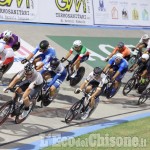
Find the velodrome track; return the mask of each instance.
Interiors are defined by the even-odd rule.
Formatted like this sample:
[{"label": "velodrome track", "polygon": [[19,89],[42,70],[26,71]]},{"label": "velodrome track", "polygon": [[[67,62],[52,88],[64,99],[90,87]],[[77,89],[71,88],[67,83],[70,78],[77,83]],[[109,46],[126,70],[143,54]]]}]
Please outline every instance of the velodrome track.
[{"label": "velodrome track", "polygon": [[[75,95],[73,91],[77,86],[73,88],[69,86],[68,82],[65,81],[62,85],[60,92],[57,98],[49,107],[45,108],[39,108],[39,102],[36,108],[27,119],[26,121],[21,124],[15,124],[13,120],[10,120],[0,127],[0,149],[4,150],[7,149],[11,149],[19,146],[23,144],[27,144],[30,150],[35,148],[31,143],[34,141],[38,140],[47,135],[50,135],[51,133],[58,134],[65,132],[72,134],[72,130],[78,129],[82,127],[113,120],[114,119],[118,119],[124,116],[128,116],[132,114],[139,114],[145,112],[149,112],[150,102],[145,102],[147,103],[140,106],[136,105],[137,104],[138,96],[136,92],[131,93],[128,97],[122,96],[122,87],[116,96],[109,101],[103,97],[101,102],[96,110],[88,120],[84,121],[75,121],[70,125],[66,125],[64,121],[65,114],[72,104],[81,98],[82,94]],[[138,29],[130,30],[132,29],[110,28],[95,28],[85,27],[63,26],[56,26],[32,24],[15,24],[3,23],[1,25],[1,32],[8,29],[19,35],[23,39],[34,47],[36,46],[38,42],[44,39],[49,40],[52,46],[56,48],[58,57],[60,58],[66,54],[66,52],[61,46],[47,38],[46,35],[69,36],[74,36],[97,37],[129,37],[134,38],[139,37],[143,34],[146,33],[150,34],[150,30]],[[10,99],[11,94],[4,94],[2,91],[4,87],[0,85],[0,106],[4,102]],[[87,69],[85,77],[91,70],[92,72],[92,67],[84,63],[84,65]],[[3,76],[7,81],[14,74],[10,74]],[[125,82],[130,78],[130,74],[128,73],[123,81]]]}]

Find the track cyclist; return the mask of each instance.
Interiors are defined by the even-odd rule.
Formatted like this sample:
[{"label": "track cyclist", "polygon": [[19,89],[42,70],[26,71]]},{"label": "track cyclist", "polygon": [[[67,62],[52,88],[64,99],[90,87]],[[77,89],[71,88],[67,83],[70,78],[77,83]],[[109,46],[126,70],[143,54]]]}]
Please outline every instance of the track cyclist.
[{"label": "track cyclist", "polygon": [[1,80],[4,73],[9,70],[12,65],[14,61],[14,54],[13,50],[10,46],[6,45],[6,43],[2,38],[0,41],[0,80]]},{"label": "track cyclist", "polygon": [[118,44],[113,51],[105,60],[106,61],[108,61],[111,57],[112,59],[112,56],[116,54],[118,52],[122,54],[124,58],[128,61],[130,59],[130,55],[131,53],[130,49],[125,46],[123,42],[119,42]]},{"label": "track cyclist", "polygon": [[140,77],[141,75],[141,80],[139,80],[143,83],[144,83],[148,74],[150,74],[150,59],[149,54],[144,53],[143,55],[142,53],[142,55],[139,59],[137,63],[134,65],[133,65],[132,69],[131,67],[129,71],[133,72],[131,71],[133,71],[138,67],[140,67],[141,68],[139,72]]},{"label": "track cyclist", "polygon": [[110,59],[108,63],[105,67],[103,71],[106,73],[107,71],[110,76],[113,82],[114,80],[115,82],[114,87],[112,91],[112,94],[115,93],[118,87],[121,82],[121,81],[125,74],[128,70],[128,61],[127,63],[126,59],[124,59],[122,54],[120,53],[118,53]]},{"label": "track cyclist", "polygon": [[5,31],[0,35],[0,39],[3,39],[6,43],[8,45],[15,51],[17,51],[20,47],[20,37],[15,34],[14,35],[11,31],[7,30]]},{"label": "track cyclist", "polygon": [[61,62],[57,58],[53,58],[47,66],[43,68],[42,72],[41,70],[41,74],[42,74],[44,79],[47,80],[50,78],[52,78],[52,79],[47,85],[45,88],[50,87],[50,88],[49,91],[50,89],[49,95],[50,93],[47,103],[48,106],[49,104],[53,99],[54,95],[56,94],[56,90],[58,89],[65,79],[67,74],[67,71]]},{"label": "track cyclist", "polygon": [[[33,63],[36,67],[36,70],[40,70],[43,66],[50,62],[55,56],[56,58],[56,53],[54,48],[50,47],[49,46],[49,42],[46,40],[42,40],[33,52],[26,58],[21,61],[22,64],[26,63],[28,61],[35,56],[35,55],[38,51],[42,53],[40,54],[34,58]],[[42,61],[38,66],[37,63],[38,62],[39,62]]]},{"label": "track cyclist", "polygon": [[81,84],[80,88],[77,88],[75,91],[76,94],[80,93],[84,88],[87,94],[88,93],[94,88],[96,88],[95,92],[91,95],[89,108],[87,110],[84,116],[83,115],[81,119],[83,119],[83,120],[87,118],[88,117],[90,112],[94,106],[95,105],[95,101],[99,96],[101,92],[101,89],[106,80],[106,75],[105,75],[100,67],[95,67],[93,71],[88,75],[85,81]]},{"label": "track cyclist", "polygon": [[140,52],[142,56],[142,49],[145,48],[146,48],[146,52],[150,47],[150,38],[148,34],[144,34],[139,41],[137,45],[133,48],[132,47],[132,51],[134,51],[136,49],[140,51]]},{"label": "track cyclist", "polygon": [[[89,53],[90,54],[85,46],[83,46],[81,41],[79,40],[75,40],[73,43],[73,45],[70,50],[67,54],[63,61],[61,62],[63,62],[70,57],[73,52],[74,51],[78,52],[77,53],[73,59],[72,62],[72,71],[76,71],[74,73],[74,75],[76,75],[78,70],[80,66],[80,63],[87,61],[89,57]],[[76,70],[74,70],[74,66],[76,66]]]},{"label": "track cyclist", "polygon": [[[41,74],[35,70],[33,64],[29,63],[24,67],[24,69],[19,72],[19,73],[12,81],[4,91],[4,92],[8,92],[6,91],[11,90],[20,79],[24,78],[26,79],[22,81],[19,85],[16,90],[18,94],[19,93],[23,93],[22,100],[21,100],[24,105],[25,105],[25,109],[22,114],[22,118],[23,118],[27,115],[29,111],[29,107],[32,102],[31,103],[32,98],[36,96],[40,91],[43,85],[43,78]],[[14,96],[15,98],[15,95]]]}]

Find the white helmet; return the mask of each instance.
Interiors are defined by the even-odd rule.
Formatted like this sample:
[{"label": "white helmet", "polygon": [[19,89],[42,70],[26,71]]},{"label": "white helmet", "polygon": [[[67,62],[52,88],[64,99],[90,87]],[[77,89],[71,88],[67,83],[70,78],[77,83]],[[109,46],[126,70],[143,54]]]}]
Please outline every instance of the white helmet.
[{"label": "white helmet", "polygon": [[146,62],[149,58],[149,55],[148,54],[144,54],[140,57],[146,60]]},{"label": "white helmet", "polygon": [[73,43],[73,47],[78,47],[82,45],[82,42],[79,40],[75,40]]},{"label": "white helmet", "polygon": [[9,39],[11,36],[12,38],[12,32],[8,30],[7,30],[3,32],[3,37]]},{"label": "white helmet", "polygon": [[0,43],[0,53],[2,53],[5,47],[5,44],[1,42]]},{"label": "white helmet", "polygon": [[115,58],[122,59],[123,59],[123,55],[121,53],[117,53],[115,56],[117,57]]},{"label": "white helmet", "polygon": [[144,34],[142,37],[143,40],[145,40],[149,39],[149,35],[148,34]]}]

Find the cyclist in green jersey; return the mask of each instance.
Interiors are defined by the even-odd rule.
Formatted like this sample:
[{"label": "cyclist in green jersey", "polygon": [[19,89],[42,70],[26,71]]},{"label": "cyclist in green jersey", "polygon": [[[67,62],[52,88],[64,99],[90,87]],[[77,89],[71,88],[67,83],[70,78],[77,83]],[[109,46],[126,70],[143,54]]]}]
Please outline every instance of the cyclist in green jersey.
[{"label": "cyclist in green jersey", "polygon": [[[70,57],[74,50],[75,51],[76,51],[77,54],[75,56],[72,61],[72,70],[75,71],[76,74],[80,66],[80,62],[81,63],[87,60],[88,60],[89,56],[89,54],[90,54],[85,46],[83,46],[81,41],[79,40],[75,40],[73,43],[73,45],[70,50],[67,54],[65,58],[64,57],[63,62]],[[74,66],[76,66],[76,70],[74,70]]]}]

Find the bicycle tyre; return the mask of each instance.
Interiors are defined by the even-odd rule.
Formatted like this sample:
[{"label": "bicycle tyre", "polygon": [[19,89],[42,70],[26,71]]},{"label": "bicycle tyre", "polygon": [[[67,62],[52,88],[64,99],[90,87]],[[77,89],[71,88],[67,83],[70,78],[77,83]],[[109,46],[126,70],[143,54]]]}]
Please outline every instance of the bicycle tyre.
[{"label": "bicycle tyre", "polygon": [[1,114],[4,109],[5,111],[5,108],[9,107],[7,112],[3,118],[1,120],[0,118],[0,126],[1,125],[6,121],[10,114],[12,103],[13,105],[13,101],[11,101],[13,100],[9,101],[2,105],[0,109],[0,117],[1,118]]},{"label": "bicycle tyre", "polygon": [[149,98],[150,94],[150,88],[149,88],[144,91],[143,92],[140,96],[138,101],[138,105],[145,103],[148,98]]},{"label": "bicycle tyre", "polygon": [[121,86],[121,83],[119,83],[119,85],[115,92],[112,94],[111,93],[112,90],[114,86],[114,83],[112,83],[109,89],[110,90],[107,90],[106,94],[106,98],[109,99],[111,98],[117,93]]},{"label": "bicycle tyre", "polygon": [[19,109],[19,113],[16,115],[15,119],[15,123],[18,124],[22,123],[25,119],[26,121],[27,116],[28,117],[34,106],[34,103],[31,104],[29,109],[30,109],[27,115],[23,118],[21,118],[21,116],[23,112],[24,108],[24,104],[21,105]]},{"label": "bicycle tyre", "polygon": [[52,98],[52,101],[50,101],[48,100],[49,96],[49,87],[43,96],[42,94],[42,96],[41,105],[40,103],[41,108],[45,107],[49,105],[50,105],[53,100]]},{"label": "bicycle tyre", "polygon": [[77,72],[77,75],[73,78],[70,77],[70,86],[74,86],[78,84],[82,79],[85,73],[85,68],[84,67],[80,67]]},{"label": "bicycle tyre", "polygon": [[146,89],[149,84],[149,80],[147,83],[143,84],[139,84],[138,89],[137,89],[139,94],[140,94]]},{"label": "bicycle tyre", "polygon": [[78,101],[72,105],[70,109],[68,111],[65,117],[65,121],[68,125],[78,114],[78,110],[77,112],[76,110],[80,109],[81,105],[83,105],[81,100]]},{"label": "bicycle tyre", "polygon": [[[125,95],[126,96],[133,88],[135,86],[135,83],[136,83],[136,78],[132,78],[128,80],[128,82],[125,85],[123,89],[123,95]],[[124,90],[128,89],[127,91]],[[129,88],[129,89],[128,89]]]},{"label": "bicycle tyre", "polygon": [[132,56],[131,57],[128,61],[129,66],[128,67],[129,69],[133,67],[133,66],[136,62],[137,61],[137,57],[134,55]]}]

